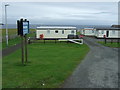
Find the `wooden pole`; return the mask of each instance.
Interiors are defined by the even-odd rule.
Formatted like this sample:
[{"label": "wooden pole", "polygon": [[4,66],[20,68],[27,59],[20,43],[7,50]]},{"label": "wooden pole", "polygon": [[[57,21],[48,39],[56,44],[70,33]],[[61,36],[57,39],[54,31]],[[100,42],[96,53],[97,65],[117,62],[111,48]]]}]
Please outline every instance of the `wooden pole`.
[{"label": "wooden pole", "polygon": [[25,35],[25,58],[26,64],[28,61],[28,57],[27,59],[28,55],[27,44],[27,35]]},{"label": "wooden pole", "polygon": [[119,39],[118,37],[117,43],[119,44]]},{"label": "wooden pole", "polygon": [[106,37],[104,38],[105,40],[105,45],[106,43]]},{"label": "wooden pole", "polygon": [[21,45],[22,57],[22,64],[24,64],[24,40],[22,35],[21,38]]}]

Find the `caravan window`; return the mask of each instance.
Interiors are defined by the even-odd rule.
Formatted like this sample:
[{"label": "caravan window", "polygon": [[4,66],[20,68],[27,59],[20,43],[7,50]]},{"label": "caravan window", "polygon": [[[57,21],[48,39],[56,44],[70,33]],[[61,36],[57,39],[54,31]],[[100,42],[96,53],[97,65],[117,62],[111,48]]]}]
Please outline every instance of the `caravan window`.
[{"label": "caravan window", "polygon": [[112,34],[115,34],[115,30],[114,31],[113,29]]},{"label": "caravan window", "polygon": [[64,34],[64,30],[62,30],[62,34]]},{"label": "caravan window", "polygon": [[103,31],[102,29],[101,34],[104,34],[104,30]]},{"label": "caravan window", "polygon": [[72,29],[71,34],[74,34],[74,30],[73,31]]},{"label": "caravan window", "polygon": [[58,30],[55,30],[55,33],[58,33]]},{"label": "caravan window", "polygon": [[50,30],[47,30],[47,34],[50,34]]}]

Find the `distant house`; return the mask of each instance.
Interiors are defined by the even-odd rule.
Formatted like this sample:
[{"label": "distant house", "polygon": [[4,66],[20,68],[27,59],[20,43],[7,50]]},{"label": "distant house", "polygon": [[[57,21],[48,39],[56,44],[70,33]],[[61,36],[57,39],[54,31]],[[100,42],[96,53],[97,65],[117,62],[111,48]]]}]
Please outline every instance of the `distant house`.
[{"label": "distant house", "polygon": [[119,28],[120,28],[120,25],[113,25],[110,27]]},{"label": "distant house", "polygon": [[76,30],[77,32],[76,27],[64,27],[50,26],[40,26],[42,27],[37,27],[36,32],[36,38],[40,38],[42,36],[44,38],[49,38],[53,39],[56,38],[54,39],[59,38],[68,38],[68,35],[76,35]]},{"label": "distant house", "polygon": [[88,36],[95,36],[95,29],[93,28],[85,28],[81,30],[80,29],[80,33],[83,35]]},{"label": "distant house", "polygon": [[104,36],[107,38],[120,38],[120,28],[114,28],[110,27],[112,28],[96,28],[95,36],[98,38],[104,38]]}]

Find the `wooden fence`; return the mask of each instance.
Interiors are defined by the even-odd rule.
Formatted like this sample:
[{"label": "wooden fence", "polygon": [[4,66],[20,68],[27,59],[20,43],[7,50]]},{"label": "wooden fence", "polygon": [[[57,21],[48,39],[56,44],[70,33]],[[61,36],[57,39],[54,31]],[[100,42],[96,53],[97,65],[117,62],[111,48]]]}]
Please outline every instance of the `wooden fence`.
[{"label": "wooden fence", "polygon": [[112,39],[104,38],[105,45],[107,43],[112,43],[110,44],[115,43],[120,43],[120,39]]}]

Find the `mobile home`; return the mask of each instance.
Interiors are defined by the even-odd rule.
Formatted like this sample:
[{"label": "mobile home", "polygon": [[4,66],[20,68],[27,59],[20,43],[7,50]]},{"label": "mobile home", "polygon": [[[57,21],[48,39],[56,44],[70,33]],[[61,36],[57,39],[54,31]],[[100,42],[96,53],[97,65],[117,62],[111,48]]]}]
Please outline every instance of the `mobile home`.
[{"label": "mobile home", "polygon": [[40,35],[43,35],[43,38],[47,38],[51,39],[56,38],[54,39],[61,38],[68,38],[68,35],[76,35],[76,30],[77,32],[76,27],[64,27],[50,26],[40,26],[42,27],[37,27],[36,32],[36,38],[40,38]]},{"label": "mobile home", "polygon": [[96,28],[96,31],[95,36],[98,38],[105,38],[103,37],[110,38],[120,38],[120,28]]},{"label": "mobile home", "polygon": [[89,36],[95,36],[95,29],[93,28],[85,28],[80,31],[80,32],[82,35]]}]

